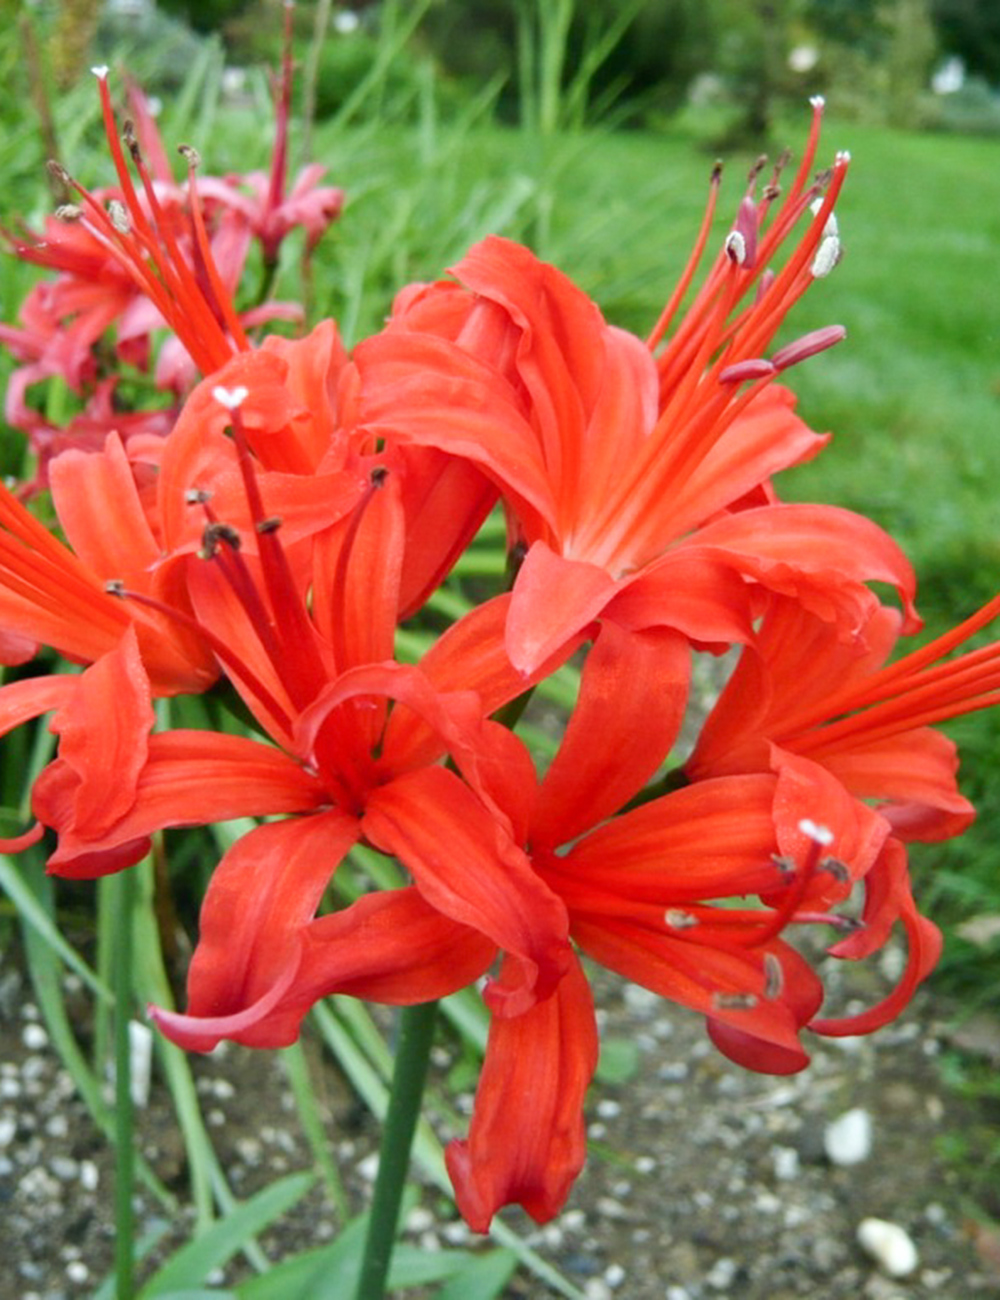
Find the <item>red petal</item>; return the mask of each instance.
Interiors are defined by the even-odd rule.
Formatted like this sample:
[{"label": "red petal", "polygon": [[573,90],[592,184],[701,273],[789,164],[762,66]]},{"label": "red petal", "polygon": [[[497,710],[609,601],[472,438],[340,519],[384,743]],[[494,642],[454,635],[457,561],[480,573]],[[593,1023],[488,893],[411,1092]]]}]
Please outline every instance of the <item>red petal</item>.
[{"label": "red petal", "polygon": [[445,1154],[460,1212],[475,1231],[486,1232],[496,1211],[506,1204],[519,1203],[540,1224],[559,1213],[585,1160],[586,1142],[582,1105],[597,1062],[598,1044],[591,993],[579,963],[574,959],[553,995],[516,1019],[493,1019],[468,1139],[451,1143]]},{"label": "red petal", "polygon": [[139,653],[135,629],[130,627],[117,647],[92,664],[78,680],[78,688],[52,719],[50,728],[60,736],[59,759],[73,772],[76,779],[72,818],[73,834],[83,839],[98,839],[133,807],[138,779],[147,760],[149,735],[155,720],[149,683]]},{"label": "red petal", "polygon": [[338,810],[262,825],[241,838],[224,856],[212,876],[201,910],[198,944],[188,974],[189,1016],[228,1016],[258,1000],[279,979],[290,961],[298,962],[300,934],[313,918],[336,867],[361,833],[356,819]]},{"label": "red petal", "polygon": [[78,777],[62,759],[51,763],[35,782],[32,805],[38,820],[59,832],[59,845],[49,861],[49,870],[59,875],[82,878],[103,875],[138,861],[148,850],[151,834],[159,828],[209,824],[238,817],[310,811],[326,802],[329,797],[318,781],[282,752],[255,741],[235,736],[195,731],[178,731],[150,736],[148,759],[139,777],[131,810],[99,839],[88,839],[76,833],[74,814]]},{"label": "red petal", "polygon": [[506,645],[512,664],[525,675],[533,673],[546,659],[559,653],[565,645],[600,615],[620,587],[606,571],[590,563],[563,558],[541,540],[532,546],[519,571],[514,585],[506,632]]},{"label": "red petal", "polygon": [[606,621],[588,654],[582,676],[580,694],[559,750],[538,791],[531,826],[532,843],[555,845],[568,842],[620,809],[658,769],[677,737],[684,714],[690,668],[690,650],[682,637],[663,629],[629,633]]},{"label": "red petal", "polygon": [[457,775],[441,768],[429,768],[404,775],[371,793],[363,820],[364,832],[374,845],[402,860],[426,901],[449,918],[480,932],[517,960],[518,980],[488,987],[485,999],[505,1015],[518,1014],[549,995],[564,973],[568,957],[568,922],[564,906],[533,871],[529,861],[504,828]]}]

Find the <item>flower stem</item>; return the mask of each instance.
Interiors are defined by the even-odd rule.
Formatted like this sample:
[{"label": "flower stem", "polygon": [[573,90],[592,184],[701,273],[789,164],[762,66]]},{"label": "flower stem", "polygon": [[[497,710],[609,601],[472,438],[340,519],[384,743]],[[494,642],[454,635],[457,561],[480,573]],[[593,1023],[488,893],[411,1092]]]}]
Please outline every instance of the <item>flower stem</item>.
[{"label": "flower stem", "polygon": [[135,1178],[133,1108],[131,1093],[131,1048],[129,1030],[132,995],[132,943],[135,897],[134,871],[124,870],[115,877],[116,894],[114,910],[118,924],[114,949],[114,981],[115,1003],[114,1026],[115,1080],[115,1244],[114,1251],[117,1300],[130,1300],[134,1293],[134,1215],[132,1202]]},{"label": "flower stem", "polygon": [[413,1137],[420,1110],[437,1012],[437,1002],[429,1002],[403,1008],[387,1112],[384,1123],[377,1174],[358,1286],[355,1300],[383,1300]]}]

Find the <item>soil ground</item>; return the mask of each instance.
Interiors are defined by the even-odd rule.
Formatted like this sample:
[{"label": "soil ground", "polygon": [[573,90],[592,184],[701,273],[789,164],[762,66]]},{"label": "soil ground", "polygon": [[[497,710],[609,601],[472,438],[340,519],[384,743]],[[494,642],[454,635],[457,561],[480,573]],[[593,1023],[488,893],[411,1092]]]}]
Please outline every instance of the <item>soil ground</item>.
[{"label": "soil ground", "polygon": [[[603,1036],[633,1049],[634,1065],[618,1083],[596,1083],[588,1101],[589,1161],[561,1216],[540,1230],[518,1211],[503,1215],[592,1300],[702,1300],[730,1296],[746,1300],[975,1300],[1000,1294],[996,1238],[975,1223],[976,1205],[965,1176],[949,1157],[958,1139],[999,1118],[973,1112],[943,1086],[938,1060],[949,1039],[949,1012],[924,993],[900,1022],[869,1039],[819,1043],[810,1069],[792,1078],[755,1077],[729,1064],[708,1044],[700,1020],[601,972],[594,976]],[[0,1300],[70,1300],[91,1295],[112,1265],[112,1164],[108,1147],[88,1117],[48,1040],[22,976],[8,964],[0,993]],[[273,1055],[229,1047],[195,1066],[205,1117],[235,1193],[240,1197],[311,1161],[278,1059]],[[326,1130],[357,1210],[368,1194],[378,1131],[337,1073],[311,1049]],[[155,1081],[149,1104],[139,1115],[140,1147],[160,1177],[183,1199],[186,1183],[184,1150],[164,1087]],[[336,1218],[319,1187],[261,1241],[272,1260],[333,1237]],[[919,1265],[905,1278],[891,1279],[858,1247],[855,1230],[869,1216],[902,1226],[919,1252]],[[409,1240],[428,1250],[475,1244],[445,1198],[426,1185],[406,1227]],[[823,1141],[827,1124],[856,1107],[869,1112],[871,1152],[851,1167],[831,1163]],[[544,1300],[554,1293],[529,1275],[518,1272],[505,1293],[513,1300]],[[168,1229],[163,1252],[184,1241],[191,1219],[183,1214]],[[163,1213],[145,1191],[137,1202],[141,1230]],[[236,1261],[214,1284],[237,1281],[248,1266]],[[448,1047],[434,1049],[439,1073],[452,1063]]]}]

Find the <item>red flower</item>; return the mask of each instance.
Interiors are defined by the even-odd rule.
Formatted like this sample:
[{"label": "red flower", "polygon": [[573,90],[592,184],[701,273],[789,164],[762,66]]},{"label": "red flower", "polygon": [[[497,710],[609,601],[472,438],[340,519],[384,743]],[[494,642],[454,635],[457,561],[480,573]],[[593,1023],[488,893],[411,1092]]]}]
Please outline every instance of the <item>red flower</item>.
[{"label": "red flower", "polygon": [[[599,615],[633,628],[667,625],[704,644],[746,639],[750,613],[745,582],[789,593],[849,633],[861,625],[875,600],[864,583],[884,580],[898,589],[914,624],[912,570],[894,544],[869,521],[833,507],[773,505],[770,476],[815,454],[825,443],[792,414],[790,394],[770,383],[778,372],[843,336],[831,330],[779,350],[770,362],[759,358],[791,305],[832,260],[831,212],[848,164],[839,156],[809,230],[776,278],[764,268],[797,219],[824,191],[803,185],[815,147],[816,123],[807,156],[782,208],[765,232],[771,190],[758,204],[748,197],[701,293],[662,353],[604,322],[596,307],[560,273],[514,243],[492,238],[473,249],[454,271],[465,290],[447,284],[405,294],[388,329],[355,352],[362,380],[361,417],[376,434],[436,447],[475,461],[498,486],[513,517],[513,540],[526,550],[514,587],[506,644],[514,664],[528,672]],[[650,340],[657,343],[672,307]],[[737,312],[738,304],[753,291],[756,298]]]}]

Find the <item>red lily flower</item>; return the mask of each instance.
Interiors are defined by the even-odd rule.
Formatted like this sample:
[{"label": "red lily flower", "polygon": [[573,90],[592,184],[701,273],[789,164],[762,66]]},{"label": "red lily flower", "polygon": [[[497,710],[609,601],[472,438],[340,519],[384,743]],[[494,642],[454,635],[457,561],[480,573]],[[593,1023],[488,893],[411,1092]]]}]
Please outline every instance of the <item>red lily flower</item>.
[{"label": "red lily flower", "polygon": [[[197,731],[149,735],[152,719],[139,651],[132,638],[81,677],[80,687],[56,714],[52,725],[61,737],[59,755],[34,784],[35,816],[60,835],[49,869],[69,876],[93,876],[126,867],[144,853],[154,830],[247,815],[298,814],[245,836],[225,858],[204,901],[203,942],[192,965],[189,1014],[162,1022],[185,1046],[210,1047],[224,1032],[253,1043],[289,1041],[317,990],[344,977],[344,933],[355,921],[313,920],[325,887],[343,854],[361,837],[405,863],[423,903],[404,897],[358,908],[355,923],[367,932],[381,907],[422,919],[432,934],[450,933],[468,961],[444,961],[409,985],[413,1000],[435,995],[446,977],[456,989],[486,969],[498,947],[507,954],[507,976],[487,996],[500,1014],[519,1014],[550,993],[569,962],[564,908],[532,871],[506,809],[531,768],[517,739],[484,716],[522,689],[522,680],[483,643],[482,632],[500,627],[496,608],[476,614],[474,631],[443,637],[427,671],[391,662],[405,546],[403,495],[393,471],[376,465],[363,501],[319,549],[315,582],[303,583],[290,564],[274,521],[265,515],[241,410],[250,396],[216,389],[217,402],[234,428],[238,465],[249,505],[254,548],[238,548],[239,530],[213,518],[204,531],[203,558],[186,566],[193,616],[183,619],[207,644],[275,744]],[[370,975],[374,987],[402,987],[402,976],[385,971],[385,945]],[[121,586],[127,607],[160,608],[149,597]],[[411,969],[416,958],[407,941],[393,957],[401,971]],[[319,576],[336,574],[333,590],[319,597]],[[452,930],[427,916],[425,904],[452,923]],[[457,771],[432,765],[448,753]],[[188,510],[211,509],[197,493]]]},{"label": "red lily flower", "polygon": [[[627,606],[626,627],[671,626],[702,643],[734,639],[734,575],[767,588],[787,591],[852,634],[875,603],[866,581],[887,581],[898,589],[914,626],[913,574],[898,548],[869,521],[832,507],[775,505],[767,484],[774,472],[812,457],[825,444],[792,413],[790,395],[770,382],[782,370],[843,336],[834,329],[779,350],[770,362],[759,358],[789,307],[828,266],[832,208],[846,172],[847,158],[839,156],[826,185],[804,186],[818,128],[818,109],[806,159],[780,212],[764,232],[772,191],[757,204],[749,196],[703,289],[663,353],[604,322],[596,307],[561,274],[512,242],[487,238],[454,269],[465,291],[448,284],[406,294],[387,330],[355,351],[362,382],[360,417],[376,435],[432,446],[475,461],[498,486],[514,518],[513,539],[527,550],[515,584],[506,642],[513,662],[527,672],[597,617],[616,618],[618,600]],[[767,262],[802,213],[821,195],[820,206],[799,246],[776,278],[764,273]],[[650,341],[656,345],[674,308],[670,307]],[[734,315],[739,303],[753,289],[758,298]]]}]

